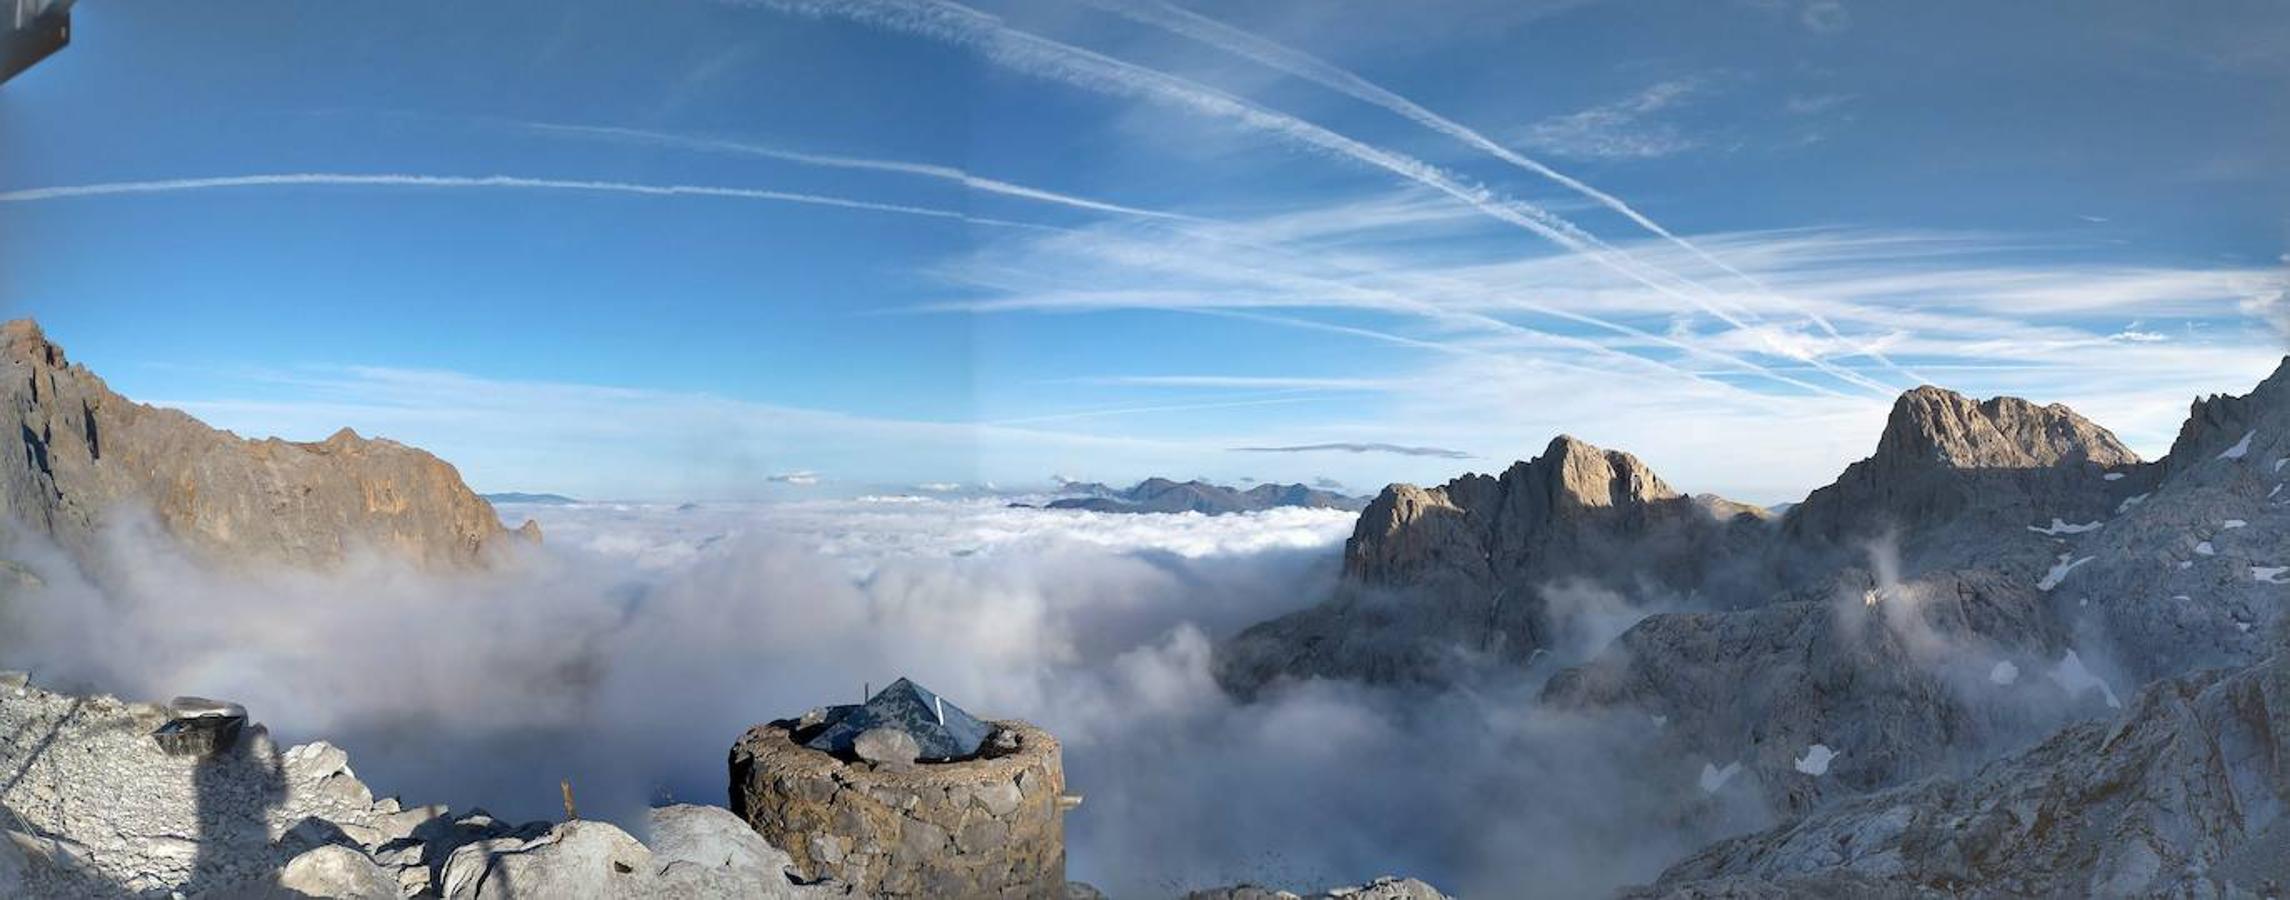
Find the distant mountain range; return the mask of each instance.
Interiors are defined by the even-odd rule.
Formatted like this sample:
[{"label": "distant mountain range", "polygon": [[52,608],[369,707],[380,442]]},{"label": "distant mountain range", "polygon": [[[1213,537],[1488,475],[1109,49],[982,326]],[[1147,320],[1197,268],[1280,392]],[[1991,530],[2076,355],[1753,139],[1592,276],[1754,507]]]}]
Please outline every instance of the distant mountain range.
[{"label": "distant mountain range", "polygon": [[561,495],[550,493],[500,492],[479,495],[489,502],[497,504],[561,505],[577,504],[579,500]]},{"label": "distant mountain range", "polygon": [[1263,484],[1243,490],[1198,480],[1179,482],[1155,476],[1124,490],[1097,483],[1067,482],[1062,491],[1077,495],[1050,501],[1043,508],[1072,509],[1112,513],[1170,513],[1193,512],[1216,515],[1287,507],[1356,510],[1366,507],[1368,500],[1298,484]]}]

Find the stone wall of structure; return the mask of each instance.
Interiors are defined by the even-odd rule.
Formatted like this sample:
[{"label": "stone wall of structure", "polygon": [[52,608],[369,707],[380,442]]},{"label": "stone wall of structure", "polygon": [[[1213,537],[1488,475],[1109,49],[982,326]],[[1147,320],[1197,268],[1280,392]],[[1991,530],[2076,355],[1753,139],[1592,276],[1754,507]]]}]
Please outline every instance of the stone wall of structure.
[{"label": "stone wall of structure", "polygon": [[992,758],[895,768],[845,761],[794,742],[789,722],[751,728],[730,752],[730,807],[758,832],[794,858],[794,868],[809,879],[835,878],[873,897],[989,897],[1061,899],[1064,895],[1063,776],[1058,742],[1047,732],[1019,721],[994,723],[1017,737],[1018,750]]}]

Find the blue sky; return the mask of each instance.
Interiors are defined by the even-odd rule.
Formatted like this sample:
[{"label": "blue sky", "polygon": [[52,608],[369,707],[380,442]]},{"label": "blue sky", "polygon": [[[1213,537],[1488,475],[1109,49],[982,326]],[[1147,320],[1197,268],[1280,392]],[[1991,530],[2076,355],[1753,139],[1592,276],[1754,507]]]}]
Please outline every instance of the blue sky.
[{"label": "blue sky", "polygon": [[[2280,361],[2290,164],[2290,11],[2279,4],[1738,2],[1162,3],[1156,0],[451,4],[172,3],[125,0],[79,7],[73,46],[0,90],[0,311],[28,315],[130,397],[180,406],[238,432],[315,439],[344,424],[436,449],[480,487],[657,499],[809,496],[923,484],[1185,476],[1337,481],[1361,490],[1507,465],[1562,431],[1639,453],[1678,486],[1768,501],[1794,498],[1869,450],[1891,393],[1919,382],[2075,404],[2151,456],[2165,448],[2194,393],[2244,389]],[[1236,450],[1349,444],[1441,448],[1451,454]]]}]

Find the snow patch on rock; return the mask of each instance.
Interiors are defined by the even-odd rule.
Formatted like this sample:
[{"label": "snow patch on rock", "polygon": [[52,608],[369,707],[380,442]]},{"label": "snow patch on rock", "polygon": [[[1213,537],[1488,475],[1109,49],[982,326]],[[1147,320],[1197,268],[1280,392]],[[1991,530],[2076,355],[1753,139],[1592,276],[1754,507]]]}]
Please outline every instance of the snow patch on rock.
[{"label": "snow patch on rock", "polygon": [[2255,435],[2255,429],[2249,431],[2234,445],[2221,453],[2218,458],[2223,460],[2244,458]]},{"label": "snow patch on rock", "polygon": [[1742,769],[1739,761],[1729,763],[1721,768],[1712,763],[1705,763],[1698,780],[1701,790],[1706,794],[1714,794]]},{"label": "snow patch on rock", "polygon": [[1838,754],[1825,745],[1816,743],[1807,748],[1804,756],[1793,760],[1793,765],[1796,771],[1809,775],[1818,777],[1826,774],[1832,761]]},{"label": "snow patch on rock", "polygon": [[2068,523],[2055,516],[2048,527],[2026,526],[2030,531],[2040,534],[2055,536],[2065,534],[2079,534],[2089,532],[2103,527],[2104,522],[2096,521],[2080,524]]},{"label": "snow patch on rock", "polygon": [[2059,557],[2059,561],[2037,584],[2038,589],[2047,592],[2055,588],[2068,574],[2078,567],[2095,559],[2097,557],[2088,556],[2070,561],[2072,553],[2062,553]]},{"label": "snow patch on rock", "polygon": [[2019,669],[2014,663],[2008,660],[1996,662],[1989,672],[1989,679],[1994,685],[2005,686],[2015,683],[2019,675]]}]

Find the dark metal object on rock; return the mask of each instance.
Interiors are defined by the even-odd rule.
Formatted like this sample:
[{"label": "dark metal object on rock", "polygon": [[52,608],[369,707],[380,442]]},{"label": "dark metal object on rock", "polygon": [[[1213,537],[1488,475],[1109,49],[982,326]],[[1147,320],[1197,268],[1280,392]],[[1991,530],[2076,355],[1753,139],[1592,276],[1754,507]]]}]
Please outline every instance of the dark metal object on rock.
[{"label": "dark metal object on rock", "polygon": [[886,728],[902,731],[913,737],[920,750],[919,759],[930,763],[974,757],[993,732],[992,726],[903,677],[858,705],[841,705],[828,708],[817,724],[804,728],[797,738],[806,747],[853,759],[858,736],[874,728]]},{"label": "dark metal object on rock", "polygon": [[234,746],[246,723],[247,713],[244,707],[236,703],[187,696],[175,698],[169,705],[170,719],[153,732],[153,738],[167,754],[177,756],[209,756],[229,749]]}]

